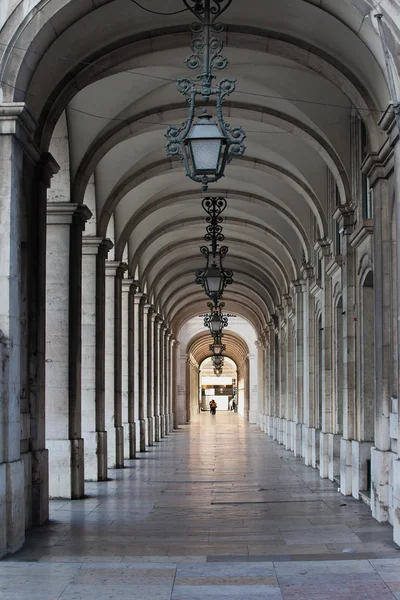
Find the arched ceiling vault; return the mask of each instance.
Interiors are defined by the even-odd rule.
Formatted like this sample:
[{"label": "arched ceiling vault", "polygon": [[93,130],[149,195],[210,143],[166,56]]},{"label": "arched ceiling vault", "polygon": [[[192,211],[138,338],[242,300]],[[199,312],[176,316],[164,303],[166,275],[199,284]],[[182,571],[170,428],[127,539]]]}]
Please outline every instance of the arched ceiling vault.
[{"label": "arched ceiling vault", "polygon": [[[227,350],[223,354],[235,362],[237,366],[248,356],[249,352],[248,344],[238,335],[231,331],[224,332],[224,342],[227,348]],[[190,341],[187,347],[186,353],[192,356],[196,361],[200,365],[204,360],[212,355],[209,349],[211,338],[209,334],[205,333],[201,333],[195,336]]]},{"label": "arched ceiling vault", "polygon": [[[181,164],[165,156],[164,135],[168,124],[182,122],[187,116],[187,104],[174,87],[177,76],[192,76],[182,62],[189,51],[191,14],[184,13],[168,17],[148,14],[129,0],[15,0],[7,22],[0,32],[0,44],[16,46],[19,52],[6,50],[0,58],[1,100],[7,102],[24,102],[38,124],[35,139],[42,151],[50,150],[62,168],[54,180],[69,201],[88,204],[94,214],[91,235],[110,236],[115,246],[115,259],[128,261],[130,276],[137,277],[166,319],[177,328],[197,312],[204,312],[205,296],[190,276],[204,261],[199,252],[205,227],[199,188],[185,177]],[[233,269],[235,282],[226,293],[227,311],[244,314],[259,332],[298,276],[303,261],[312,261],[315,238],[328,238],[332,207],[328,205],[328,183],[335,181],[341,204],[352,203],[350,140],[350,120],[359,114],[367,127],[370,151],[377,151],[384,137],[377,124],[390,99],[384,75],[384,61],[369,0],[234,0],[222,19],[228,24],[223,35],[229,66],[222,76],[237,79],[237,90],[224,105],[224,113],[231,126],[242,125],[247,133],[245,156],[227,166],[225,178],[210,188],[210,195],[223,195],[228,201],[223,227],[229,251],[225,264]],[[400,41],[394,18],[400,7],[398,0],[392,0],[390,9],[382,4],[391,43]],[[152,0],[152,10],[175,11],[182,0]]]}]

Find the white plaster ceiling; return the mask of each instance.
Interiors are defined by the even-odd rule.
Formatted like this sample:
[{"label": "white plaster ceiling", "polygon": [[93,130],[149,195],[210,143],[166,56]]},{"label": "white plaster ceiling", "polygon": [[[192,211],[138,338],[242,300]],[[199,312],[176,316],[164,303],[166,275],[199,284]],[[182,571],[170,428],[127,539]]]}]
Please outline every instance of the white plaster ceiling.
[{"label": "white plaster ceiling", "polygon": [[[33,48],[37,54],[27,56],[16,80],[19,90],[29,89],[29,109],[43,126],[41,141],[44,145],[60,117],[50,148],[62,169],[54,181],[54,190],[65,190],[67,178],[71,175],[70,194],[74,201],[88,203],[95,216],[87,232],[112,238],[115,246],[112,256],[129,263],[131,276],[138,275],[153,297],[157,308],[178,329],[205,300],[201,289],[193,283],[193,271],[203,263],[199,251],[205,227],[199,186],[186,178],[181,164],[166,157],[164,134],[169,123],[180,123],[187,117],[187,105],[175,86],[176,77],[195,75],[182,64],[189,51],[189,13],[163,17],[145,12],[128,0],[106,0],[73,2],[48,0],[43,18],[51,18],[51,27],[40,32],[34,14],[24,32],[19,32],[19,46]],[[227,294],[227,308],[246,316],[259,332],[289,289],[290,282],[299,277],[302,259],[311,260],[315,237],[328,237],[327,187],[329,170],[336,181],[342,203],[351,202],[350,119],[353,104],[365,119],[373,150],[380,135],[376,124],[389,99],[382,70],[383,59],[367,0],[234,0],[222,19],[227,24],[224,53],[231,63],[221,76],[237,78],[237,90],[227,101],[224,114],[231,125],[242,125],[247,133],[245,156],[228,165],[225,178],[210,188],[210,195],[225,195],[229,201],[223,230],[230,250],[225,263],[235,270],[235,282]],[[141,0],[152,9],[166,12],[182,9],[181,0]]]}]

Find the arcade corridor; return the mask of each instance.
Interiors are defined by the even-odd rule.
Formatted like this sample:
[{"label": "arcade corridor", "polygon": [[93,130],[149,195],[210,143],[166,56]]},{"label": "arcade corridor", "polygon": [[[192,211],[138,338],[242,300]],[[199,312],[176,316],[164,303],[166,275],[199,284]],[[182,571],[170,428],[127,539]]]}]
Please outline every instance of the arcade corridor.
[{"label": "arcade corridor", "polygon": [[400,598],[400,551],[392,541],[392,529],[389,524],[376,522],[365,504],[337,493],[337,485],[320,478],[318,473],[236,414],[221,411],[216,417],[204,413],[129,463],[125,469],[111,471],[111,481],[88,484],[86,498],[75,501],[51,500],[51,520],[46,526],[29,531],[25,549],[0,563],[0,595],[2,599],[28,598],[34,600],[116,599],[120,600],[275,599],[287,600],[341,598],[356,600]]}]

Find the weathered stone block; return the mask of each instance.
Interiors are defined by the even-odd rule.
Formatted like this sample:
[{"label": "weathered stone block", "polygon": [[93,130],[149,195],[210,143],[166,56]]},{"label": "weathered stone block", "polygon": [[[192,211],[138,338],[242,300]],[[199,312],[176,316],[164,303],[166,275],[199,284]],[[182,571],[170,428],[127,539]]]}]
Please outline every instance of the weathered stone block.
[{"label": "weathered stone block", "polygon": [[389,457],[390,453],[382,451],[372,447],[371,452],[371,508],[373,517],[380,522],[384,522],[388,520],[389,499]]}]

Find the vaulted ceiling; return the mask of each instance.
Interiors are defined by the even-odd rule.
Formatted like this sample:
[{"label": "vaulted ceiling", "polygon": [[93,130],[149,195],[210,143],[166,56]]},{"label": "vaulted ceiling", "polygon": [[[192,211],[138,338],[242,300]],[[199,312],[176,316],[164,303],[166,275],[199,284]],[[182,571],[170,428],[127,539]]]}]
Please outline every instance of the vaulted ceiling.
[{"label": "vaulted ceiling", "polygon": [[[129,0],[62,2],[60,9],[50,0],[43,12],[49,25],[37,34],[33,23],[19,32],[18,45],[26,48],[28,37],[36,54],[23,57],[14,92],[5,87],[4,94],[18,101],[28,89],[30,111],[39,124],[37,140],[45,150],[48,145],[61,167],[51,193],[55,201],[68,192],[74,202],[86,202],[94,215],[86,233],[111,238],[114,244],[113,258],[128,262],[131,275],[138,279],[151,300],[175,330],[205,308],[204,292],[194,284],[194,270],[204,263],[199,251],[205,227],[200,186],[186,178],[182,164],[166,156],[164,135],[168,124],[180,124],[187,116],[188,107],[174,85],[177,77],[193,75],[184,65],[190,42],[189,24],[194,18],[187,12],[166,16],[150,14]],[[228,123],[242,126],[247,134],[245,156],[228,165],[225,178],[210,187],[209,194],[227,197],[224,230],[229,250],[225,265],[234,270],[234,282],[225,295],[227,310],[244,316],[259,332],[288,292],[290,283],[299,277],[302,260],[310,260],[314,240],[328,236],[327,192],[329,172],[337,185],[342,205],[351,201],[350,119],[354,109],[366,122],[371,150],[377,147],[380,135],[376,124],[389,99],[382,70],[383,60],[375,27],[369,15],[370,2],[283,0],[234,0],[222,19],[227,24],[223,36],[229,65],[223,75],[237,79],[237,89],[224,106]],[[181,0],[142,0],[142,4],[156,11],[173,12],[184,8]]]}]

